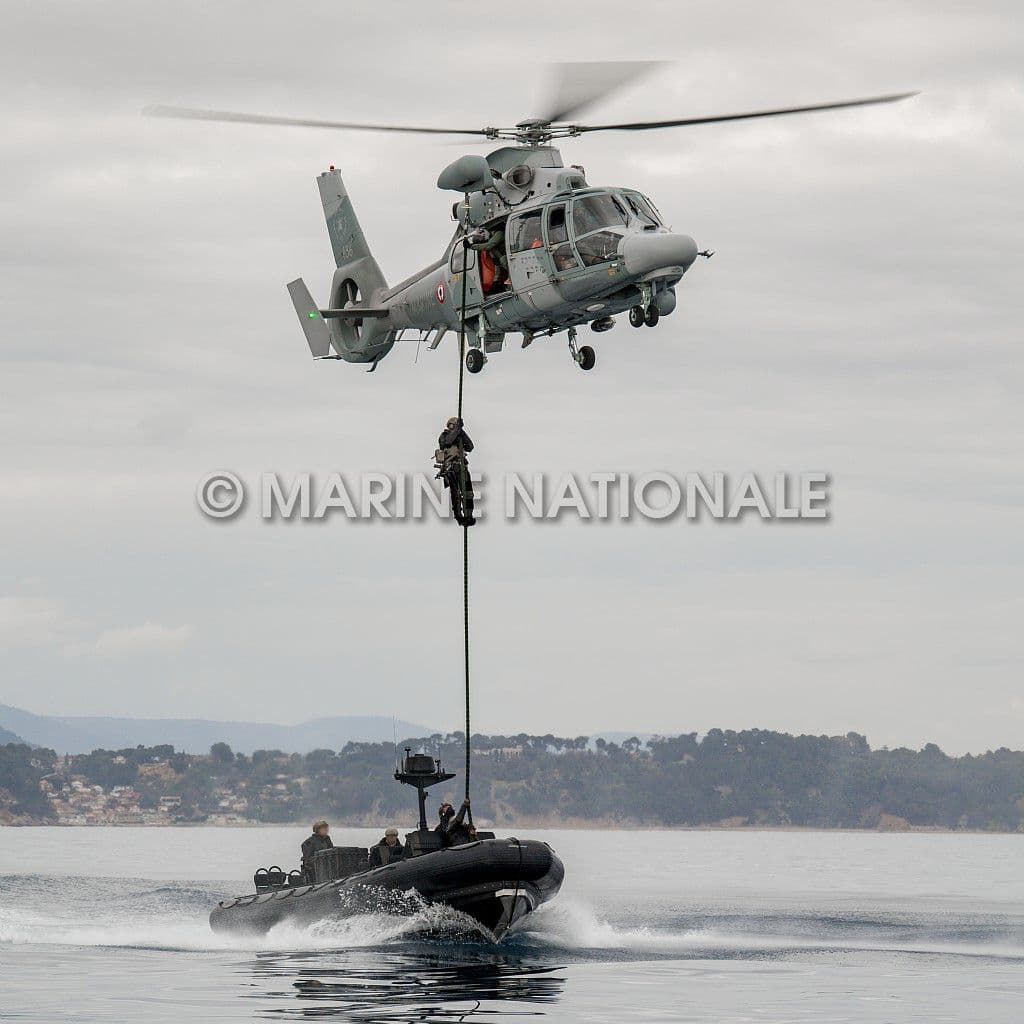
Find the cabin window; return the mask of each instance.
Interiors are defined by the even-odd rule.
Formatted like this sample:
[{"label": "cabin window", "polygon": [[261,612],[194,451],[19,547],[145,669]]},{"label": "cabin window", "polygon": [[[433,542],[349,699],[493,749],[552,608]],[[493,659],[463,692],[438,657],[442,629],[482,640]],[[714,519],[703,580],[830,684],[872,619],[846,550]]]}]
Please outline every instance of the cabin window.
[{"label": "cabin window", "polygon": [[514,221],[511,231],[509,247],[510,252],[515,253],[542,247],[541,210],[523,214]]},{"label": "cabin window", "polygon": [[594,233],[582,239],[577,239],[577,248],[584,265],[591,266],[615,258],[622,236],[615,232],[606,230]]},{"label": "cabin window", "polygon": [[565,204],[559,204],[548,208],[548,245],[553,247],[568,240]]},{"label": "cabin window", "polygon": [[596,230],[616,225],[625,225],[628,220],[622,207],[609,193],[584,197],[573,201],[573,229],[577,238]]}]

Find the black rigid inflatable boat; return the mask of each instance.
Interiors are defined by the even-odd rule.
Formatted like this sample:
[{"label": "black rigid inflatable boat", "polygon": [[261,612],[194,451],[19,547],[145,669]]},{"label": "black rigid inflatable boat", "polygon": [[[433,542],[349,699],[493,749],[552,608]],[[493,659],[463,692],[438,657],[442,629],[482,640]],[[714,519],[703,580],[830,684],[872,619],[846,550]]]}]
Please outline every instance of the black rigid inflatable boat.
[{"label": "black rigid inflatable boat", "polygon": [[536,840],[496,839],[492,833],[477,833],[475,841],[451,844],[450,838],[425,826],[425,788],[455,776],[441,771],[440,763],[428,756],[408,752],[395,778],[418,788],[421,827],[407,834],[403,858],[371,869],[365,848],[336,847],[318,852],[314,858],[315,877],[312,883],[294,871],[289,875],[279,869],[262,870],[255,875],[256,893],[221,901],[209,916],[214,931],[262,935],[278,924],[289,922],[301,927],[367,912],[412,912],[426,905],[443,904],[470,916],[496,941],[515,923],[557,894],[564,876],[563,864],[548,844]]}]

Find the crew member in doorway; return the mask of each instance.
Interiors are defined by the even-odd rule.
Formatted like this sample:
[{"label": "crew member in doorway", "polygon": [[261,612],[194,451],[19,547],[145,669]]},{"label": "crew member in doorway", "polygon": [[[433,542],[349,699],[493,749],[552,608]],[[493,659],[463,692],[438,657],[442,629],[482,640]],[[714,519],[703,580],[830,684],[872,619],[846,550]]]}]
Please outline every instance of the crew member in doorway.
[{"label": "crew member in doorway", "polygon": [[449,490],[454,517],[460,526],[468,527],[477,523],[474,514],[474,499],[466,454],[473,451],[474,446],[460,417],[451,417],[438,439],[438,449],[435,453],[436,478],[443,480],[445,487]]},{"label": "crew member in doorway", "polygon": [[486,295],[505,290],[508,283],[508,261],[505,249],[505,236],[504,231],[500,225],[489,230],[485,228],[478,228],[467,236],[468,248],[479,252],[481,290]]},{"label": "crew member in doorway", "polygon": [[405,855],[405,850],[398,837],[398,830],[394,827],[387,827],[384,836],[370,851],[370,868],[379,867],[403,859]]},{"label": "crew member in doorway", "polygon": [[468,236],[468,247],[473,250],[487,253],[501,272],[500,276],[507,274],[508,261],[505,249],[505,235],[502,227],[498,226],[492,229],[479,228]]},{"label": "crew member in doorway", "polygon": [[312,825],[312,834],[301,844],[301,869],[306,880],[311,884],[314,880],[314,868],[313,864],[315,854],[321,850],[333,847],[333,843],[329,834],[329,825],[326,819],[321,818],[314,821]]}]

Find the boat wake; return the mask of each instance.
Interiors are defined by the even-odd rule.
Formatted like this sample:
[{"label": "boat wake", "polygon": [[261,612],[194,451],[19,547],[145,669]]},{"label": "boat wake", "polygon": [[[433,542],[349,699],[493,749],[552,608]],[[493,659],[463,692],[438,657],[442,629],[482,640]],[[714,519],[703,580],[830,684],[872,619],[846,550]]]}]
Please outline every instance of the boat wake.
[{"label": "boat wake", "polygon": [[[441,947],[496,951],[489,938],[474,920],[444,905],[408,907],[398,914],[383,910],[303,927],[284,922],[260,937],[213,932],[208,925],[208,910],[222,894],[221,887],[157,883],[141,880],[81,879],[25,876],[0,880],[0,944],[105,947],[177,951],[312,953],[386,947],[434,956]],[[1024,960],[1024,922],[1014,917],[1001,922],[975,916],[826,917],[820,914],[701,914],[643,922],[608,921],[586,903],[563,898],[540,908],[512,930],[498,949],[504,955],[546,962],[660,959],[765,959],[801,954],[865,951]]]},{"label": "boat wake", "polygon": [[305,929],[286,923],[261,936],[232,935],[212,932],[205,916],[183,915],[176,920],[168,914],[110,913],[79,920],[37,910],[0,906],[0,944],[127,948],[176,951],[245,951],[310,952],[364,948],[411,940],[456,943],[481,943],[489,941],[473,920],[446,907],[426,907],[408,916],[366,914],[335,921],[324,921]]},{"label": "boat wake", "polygon": [[766,958],[799,953],[888,952],[942,956],[969,956],[1024,960],[1024,927],[1020,921],[1000,927],[973,919],[935,921],[930,918],[897,921],[854,917],[839,919],[810,915],[778,916],[736,916],[713,918],[695,927],[693,918],[632,927],[610,923],[584,903],[562,900],[540,909],[512,939],[519,950],[532,945],[564,953],[566,959],[616,959],[670,958],[707,959]]}]

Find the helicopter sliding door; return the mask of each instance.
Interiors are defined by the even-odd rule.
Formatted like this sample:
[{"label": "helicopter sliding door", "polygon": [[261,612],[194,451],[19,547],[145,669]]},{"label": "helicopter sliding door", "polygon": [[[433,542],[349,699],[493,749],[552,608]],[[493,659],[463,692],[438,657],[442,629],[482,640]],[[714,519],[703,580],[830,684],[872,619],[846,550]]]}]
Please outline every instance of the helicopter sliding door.
[{"label": "helicopter sliding door", "polygon": [[551,281],[553,266],[550,253],[544,244],[544,208],[528,211],[510,218],[506,235],[508,247],[509,273],[513,288],[535,310],[545,312],[556,308],[562,301]]}]

